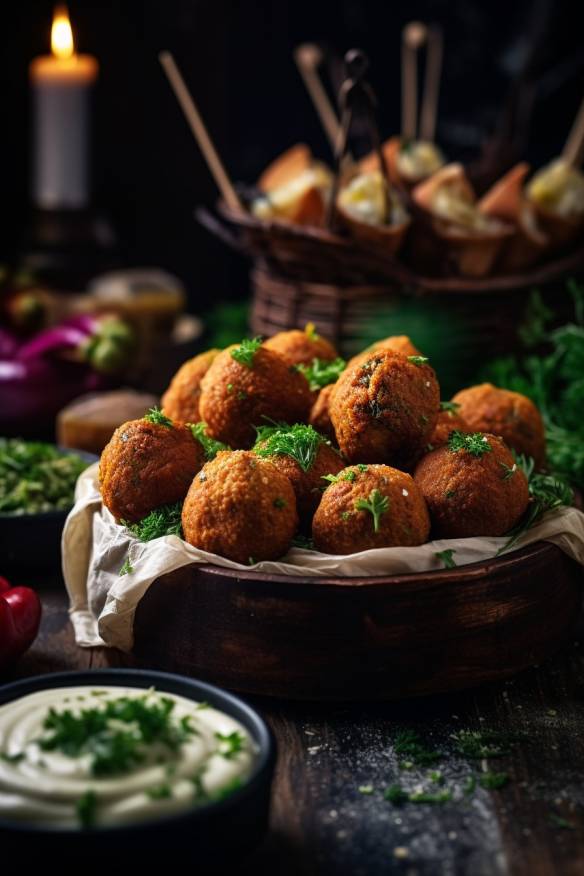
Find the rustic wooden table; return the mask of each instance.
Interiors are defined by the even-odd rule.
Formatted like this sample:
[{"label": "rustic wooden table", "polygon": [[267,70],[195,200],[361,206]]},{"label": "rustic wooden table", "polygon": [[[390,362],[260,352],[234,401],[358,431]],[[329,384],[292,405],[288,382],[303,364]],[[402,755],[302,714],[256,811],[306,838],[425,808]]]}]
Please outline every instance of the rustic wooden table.
[{"label": "rustic wooden table", "polygon": [[[274,731],[280,749],[273,793],[270,833],[252,858],[238,866],[239,874],[295,874],[344,874],[370,876],[380,874],[492,876],[573,876],[584,873],[584,635],[582,643],[571,640],[555,658],[505,684],[493,685],[455,695],[383,705],[335,706],[254,701]],[[43,591],[44,614],[41,632],[33,648],[1,682],[35,674],[104,666],[104,653],[79,649],[74,642],[63,588]],[[399,765],[391,744],[399,728],[416,729],[430,747],[445,752],[438,765],[445,782],[436,788],[454,788],[454,801],[438,805],[407,803],[399,808],[384,799],[382,791],[395,782],[409,787],[418,780],[428,781],[428,769],[403,770]],[[507,757],[486,763],[467,761],[455,752],[451,735],[462,728],[526,734]],[[478,786],[472,793],[462,794],[470,775],[486,768],[510,774],[510,783],[500,790],[488,791]],[[359,791],[370,785],[373,793]]]}]

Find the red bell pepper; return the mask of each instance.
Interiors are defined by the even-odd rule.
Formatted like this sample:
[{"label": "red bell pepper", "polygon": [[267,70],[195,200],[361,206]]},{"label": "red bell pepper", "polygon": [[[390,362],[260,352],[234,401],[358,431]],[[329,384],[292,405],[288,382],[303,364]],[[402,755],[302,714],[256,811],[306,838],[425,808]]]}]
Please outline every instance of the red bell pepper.
[{"label": "red bell pepper", "polygon": [[30,588],[19,586],[13,588],[6,579],[0,577],[0,668],[14,661],[29,648],[38,633],[41,617],[41,604],[38,596],[35,591]]}]

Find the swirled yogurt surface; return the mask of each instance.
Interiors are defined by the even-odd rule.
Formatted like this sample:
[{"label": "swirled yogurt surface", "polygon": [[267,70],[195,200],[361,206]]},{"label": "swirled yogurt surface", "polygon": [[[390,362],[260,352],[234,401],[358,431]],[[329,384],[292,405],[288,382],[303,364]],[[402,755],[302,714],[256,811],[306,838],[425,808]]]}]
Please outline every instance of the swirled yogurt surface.
[{"label": "swirled yogurt surface", "polygon": [[257,753],[246,727],[223,712],[181,696],[152,689],[97,685],[46,689],[0,706],[0,819],[57,828],[102,827],[142,822],[177,813],[226,797],[244,784],[251,772]]}]

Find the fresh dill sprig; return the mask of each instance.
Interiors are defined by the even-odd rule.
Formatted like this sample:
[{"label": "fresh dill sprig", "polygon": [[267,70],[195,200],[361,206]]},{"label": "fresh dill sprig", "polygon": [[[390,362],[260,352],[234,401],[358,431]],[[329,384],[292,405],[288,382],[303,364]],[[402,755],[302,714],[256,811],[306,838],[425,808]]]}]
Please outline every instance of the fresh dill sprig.
[{"label": "fresh dill sprig", "polygon": [[505,481],[510,479],[514,475],[517,470],[517,462],[510,466],[503,461],[499,461],[499,463],[502,468],[504,473],[501,479]]},{"label": "fresh dill sprig", "polygon": [[460,408],[461,404],[451,401],[440,401],[440,412],[447,412],[452,415],[456,414]]},{"label": "fresh dill sprig", "polygon": [[173,421],[168,417],[157,407],[153,407],[144,415],[143,419],[154,424],[161,425],[169,428],[173,428]]},{"label": "fresh dill sprig", "polygon": [[389,510],[389,497],[382,495],[376,487],[371,492],[368,500],[361,498],[355,504],[355,509],[370,512],[373,517],[374,532],[379,532],[380,517]]},{"label": "fresh dill sprig", "polygon": [[251,369],[253,366],[255,354],[262,345],[262,341],[261,337],[256,337],[252,339],[243,339],[239,345],[230,350],[230,354],[232,358],[242,365]]},{"label": "fresh dill sprig", "polygon": [[346,362],[343,358],[339,357],[331,361],[314,358],[310,366],[301,362],[297,367],[300,372],[306,377],[311,391],[316,391],[323,387],[336,382],[346,366]]},{"label": "fresh dill sprig", "polygon": [[207,433],[207,425],[203,422],[199,422],[195,424],[188,424],[195,439],[200,443],[203,448],[206,461],[213,460],[218,452],[226,450],[230,450],[229,446],[221,442],[210,437]]},{"label": "fresh dill sprig", "polygon": [[407,356],[409,362],[419,367],[425,364],[429,361],[428,357],[417,355]]},{"label": "fresh dill sprig", "polygon": [[446,569],[451,569],[456,567],[457,565],[453,557],[453,556],[456,551],[455,549],[446,549],[443,551],[435,553],[435,556],[442,561]]},{"label": "fresh dill sprig", "polygon": [[463,433],[459,430],[455,430],[450,433],[448,441],[448,448],[451,452],[455,453],[463,450],[476,457],[480,457],[486,453],[493,450],[486,436],[479,432],[470,434]]},{"label": "fresh dill sprig", "polygon": [[305,472],[309,471],[315,461],[320,445],[326,443],[326,439],[311,426],[304,424],[289,425],[283,423],[267,426],[256,427],[257,439],[253,450],[258,456],[265,457],[277,455],[290,456],[300,467]]},{"label": "fresh dill sprig", "polygon": [[357,476],[357,472],[352,469],[344,469],[337,474],[329,474],[321,476],[324,481],[325,479],[328,483],[333,484],[337,483],[340,481],[346,481],[352,483],[356,480]]},{"label": "fresh dill sprig", "polygon": [[527,478],[530,497],[530,503],[526,513],[520,522],[508,533],[510,539],[499,549],[498,554],[509,549],[516,543],[520,536],[538,522],[546,512],[558,509],[563,506],[570,506],[573,502],[573,490],[559,475],[536,472],[533,459],[522,455],[515,455],[517,466],[522,470]]},{"label": "fresh dill sprig", "polygon": [[133,535],[143,542],[147,542],[153,539],[169,535],[176,535],[182,538],[182,525],[181,521],[182,503],[179,502],[161,506],[152,511],[144,518],[136,523],[121,522]]}]

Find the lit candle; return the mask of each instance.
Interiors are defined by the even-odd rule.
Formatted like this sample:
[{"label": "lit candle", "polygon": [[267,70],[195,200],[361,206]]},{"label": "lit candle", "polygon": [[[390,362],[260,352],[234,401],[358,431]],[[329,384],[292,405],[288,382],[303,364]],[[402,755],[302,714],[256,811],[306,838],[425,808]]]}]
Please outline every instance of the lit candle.
[{"label": "lit candle", "polygon": [[71,27],[66,7],[56,7],[54,14],[51,33],[51,55],[34,58],[30,66],[30,78],[33,89],[34,117],[34,142],[33,201],[41,209],[79,209],[88,205],[90,188],[89,173],[90,91],[97,77],[98,65],[94,56],[76,54]]}]

